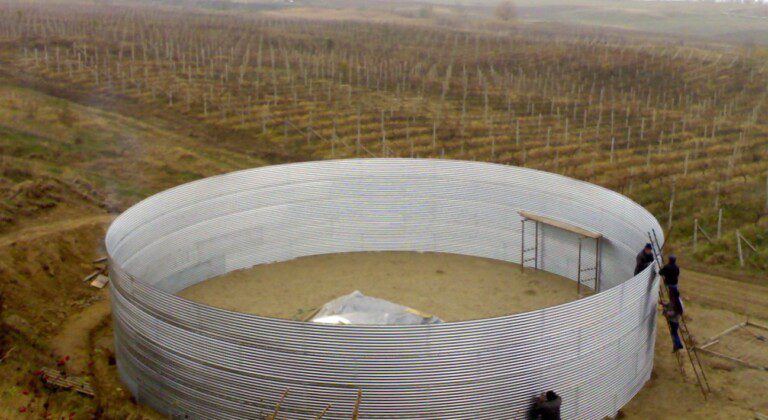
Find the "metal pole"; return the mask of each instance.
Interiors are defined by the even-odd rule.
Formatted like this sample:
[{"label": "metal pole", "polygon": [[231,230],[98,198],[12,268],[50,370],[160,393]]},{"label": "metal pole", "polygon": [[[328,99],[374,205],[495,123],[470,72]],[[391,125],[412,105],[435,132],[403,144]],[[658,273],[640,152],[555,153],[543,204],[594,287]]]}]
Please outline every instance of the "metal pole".
[{"label": "metal pole", "polygon": [[521,272],[524,272],[524,266],[525,260],[524,262],[525,248],[525,221],[524,217],[521,221],[522,230],[521,239]]},{"label": "metal pole", "polygon": [[582,270],[581,269],[582,243],[582,239],[580,236],[579,240],[578,253],[578,259],[577,270],[578,270],[577,277],[577,292],[578,296],[581,296],[580,290],[581,282],[581,274]]},{"label": "metal pole", "polygon": [[599,292],[600,286],[600,262],[601,264],[600,257],[600,253],[601,237],[596,238],[595,250],[596,254],[595,259],[596,263],[595,272],[595,293]]},{"label": "metal pole", "polygon": [[535,247],[534,254],[535,252],[534,262],[534,266],[535,270],[538,270],[538,265],[539,235],[539,223],[537,220],[535,223]]}]

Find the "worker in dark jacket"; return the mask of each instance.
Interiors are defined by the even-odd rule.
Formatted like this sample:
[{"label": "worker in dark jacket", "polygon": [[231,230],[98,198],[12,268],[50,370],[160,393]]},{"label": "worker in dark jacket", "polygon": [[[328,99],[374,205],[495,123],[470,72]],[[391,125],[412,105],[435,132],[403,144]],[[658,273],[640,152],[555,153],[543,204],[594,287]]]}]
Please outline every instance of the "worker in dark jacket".
[{"label": "worker in dark jacket", "polygon": [[669,323],[673,344],[673,352],[677,352],[679,350],[684,348],[678,332],[680,323],[682,321],[683,311],[682,302],[677,288],[675,287],[669,289],[669,295],[670,301],[666,303],[662,302],[663,310],[663,314]]},{"label": "worker in dark jacket", "polygon": [[636,265],[634,275],[638,274],[644,270],[654,261],[653,250],[651,243],[647,243],[641,252],[637,255],[636,260]]},{"label": "worker in dark jacket", "polygon": [[664,281],[665,286],[669,288],[677,287],[680,270],[676,263],[676,257],[672,254],[668,259],[668,263],[658,272],[662,277]]},{"label": "worker in dark jacket", "polygon": [[531,418],[537,420],[560,420],[561,418],[560,412],[562,401],[561,397],[556,394],[555,392],[550,390],[540,396],[535,402],[531,412]]}]

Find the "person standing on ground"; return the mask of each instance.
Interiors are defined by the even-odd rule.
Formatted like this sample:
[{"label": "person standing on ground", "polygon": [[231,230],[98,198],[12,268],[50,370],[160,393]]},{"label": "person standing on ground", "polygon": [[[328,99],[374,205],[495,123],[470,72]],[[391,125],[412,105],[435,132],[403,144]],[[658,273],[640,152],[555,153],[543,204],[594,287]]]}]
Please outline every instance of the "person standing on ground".
[{"label": "person standing on ground", "polygon": [[680,270],[676,263],[676,258],[673,254],[668,257],[668,263],[658,272],[662,277],[664,281],[664,285],[669,288],[677,288]]},{"label": "person standing on ground", "polygon": [[673,344],[673,352],[677,352],[679,350],[684,348],[678,332],[680,323],[683,315],[683,307],[677,287],[669,288],[669,293],[670,301],[666,303],[662,303],[664,316],[669,323]]},{"label": "person standing on ground", "polygon": [[535,402],[531,411],[531,419],[538,420],[561,420],[560,412],[562,401],[561,397],[551,390],[541,394]]},{"label": "person standing on ground", "polygon": [[644,270],[654,261],[653,250],[651,243],[647,243],[641,252],[637,255],[636,260],[636,266],[634,271],[634,275],[638,274]]}]

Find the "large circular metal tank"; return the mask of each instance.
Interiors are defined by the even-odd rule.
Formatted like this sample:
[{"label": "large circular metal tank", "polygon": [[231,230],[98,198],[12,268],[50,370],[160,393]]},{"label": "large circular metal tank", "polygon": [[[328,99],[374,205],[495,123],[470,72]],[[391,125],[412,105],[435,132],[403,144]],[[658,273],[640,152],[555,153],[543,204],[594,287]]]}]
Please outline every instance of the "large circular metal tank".
[{"label": "large circular metal tank", "polygon": [[[106,241],[110,261],[111,293],[119,376],[137,399],[167,415],[194,418],[254,418],[271,413],[287,389],[279,414],[290,419],[313,419],[330,403],[325,419],[349,418],[361,389],[360,419],[508,419],[524,417],[533,397],[551,388],[563,396],[563,418],[596,419],[615,414],[648,381],[653,362],[658,284],[651,267],[633,278],[634,257],[652,230],[662,235],[657,221],[644,208],[618,193],[566,177],[524,168],[476,162],[416,159],[366,159],[322,161],[262,167],[199,180],[152,196],[126,211],[110,227]],[[496,318],[421,326],[337,326],[268,318],[226,311],[188,301],[173,295],[186,287],[233,270],[310,255],[359,251],[424,251],[463,254],[520,263],[521,257],[521,211],[528,211],[603,234],[600,292],[560,306]],[[576,280],[578,239],[574,234],[542,225],[537,265],[542,269]]]}]

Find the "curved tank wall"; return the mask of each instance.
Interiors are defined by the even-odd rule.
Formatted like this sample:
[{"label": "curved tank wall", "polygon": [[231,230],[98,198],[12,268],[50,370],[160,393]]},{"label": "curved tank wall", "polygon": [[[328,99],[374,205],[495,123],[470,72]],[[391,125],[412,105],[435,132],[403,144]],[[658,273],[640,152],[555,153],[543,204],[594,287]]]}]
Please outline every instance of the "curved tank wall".
[{"label": "curved tank wall", "polygon": [[[518,167],[474,162],[416,159],[357,159],[279,165],[231,173],[182,185],[144,200],[116,219],[107,235],[118,371],[135,398],[170,416],[197,418],[254,418],[272,411],[286,389],[288,394],[279,412],[288,418],[313,419],[329,404],[333,405],[324,418],[350,418],[359,388],[363,391],[360,418],[481,419],[523,418],[533,397],[551,388],[563,396],[563,418],[596,419],[615,414],[648,381],[653,361],[658,284],[651,267],[633,278],[634,257],[653,228],[661,236],[659,223],[641,206],[610,190],[561,176]],[[601,292],[569,303],[531,312],[495,318],[424,326],[335,326],[267,318],[215,309],[174,296],[179,290],[217,275],[258,264],[326,253],[393,250],[446,252],[520,262],[521,209],[602,233]],[[541,229],[539,267],[572,279],[576,279],[577,236],[545,226]],[[594,257],[591,247],[585,246],[585,259]]]}]

